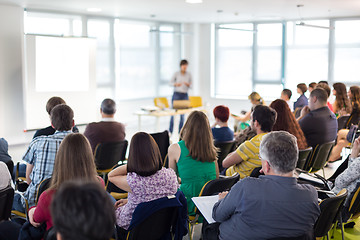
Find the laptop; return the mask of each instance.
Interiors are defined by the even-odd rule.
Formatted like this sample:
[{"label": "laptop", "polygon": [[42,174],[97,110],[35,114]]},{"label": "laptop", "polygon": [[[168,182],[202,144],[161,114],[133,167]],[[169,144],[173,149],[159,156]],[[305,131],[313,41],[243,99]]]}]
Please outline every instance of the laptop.
[{"label": "laptop", "polygon": [[186,109],[190,108],[190,100],[174,100],[173,103],[173,109],[179,110],[180,109]]}]

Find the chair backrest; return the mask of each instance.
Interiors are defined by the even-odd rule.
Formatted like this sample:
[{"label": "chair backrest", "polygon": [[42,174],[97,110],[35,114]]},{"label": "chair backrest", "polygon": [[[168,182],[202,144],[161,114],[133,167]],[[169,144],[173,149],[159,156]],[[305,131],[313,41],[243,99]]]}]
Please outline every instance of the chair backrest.
[{"label": "chair backrest", "polygon": [[174,224],[178,213],[177,207],[169,207],[161,209],[153,214],[147,218],[141,223],[132,229],[128,234],[127,239],[130,240],[143,240],[141,239],[155,240],[162,239],[163,235],[170,234],[171,228]]},{"label": "chair backrest", "polygon": [[360,213],[360,188],[359,186],[353,195],[350,201],[349,212],[351,216],[351,217],[356,216],[357,218]]},{"label": "chair backrest", "polygon": [[343,204],[348,194],[346,189],[343,189],[337,196],[325,199],[320,204],[320,208],[321,212],[319,217],[316,223],[315,224],[314,229],[315,237],[320,237],[324,236],[329,232],[332,227],[332,226],[340,212],[343,206]]},{"label": "chair backrest", "polygon": [[296,167],[300,169],[304,170],[305,165],[309,156],[312,151],[312,147],[309,147],[309,148],[301,150],[299,150],[299,154],[297,163]]},{"label": "chair backrest", "polygon": [[338,130],[343,129],[345,129],[348,121],[349,121],[350,117],[349,115],[347,116],[341,116],[337,119],[338,125]]},{"label": "chair backrest", "polygon": [[224,168],[222,166],[222,162],[230,152],[234,151],[235,146],[236,142],[234,141],[229,142],[217,143],[214,145],[219,149],[218,156],[218,162],[220,173]]},{"label": "chair backrest", "polygon": [[40,195],[50,187],[51,178],[46,178],[48,179],[44,179],[38,186],[36,193],[36,200],[35,198],[36,203],[38,202]]},{"label": "chair backrest", "polygon": [[238,173],[237,173],[232,176],[228,177],[223,177],[218,179],[212,180],[206,183],[203,187],[199,195],[200,196],[209,196],[217,194],[221,192],[230,190],[233,185],[238,182],[240,177]]},{"label": "chair backrest", "polygon": [[335,142],[333,141],[331,142],[325,143],[320,145],[316,145],[316,146],[313,150],[311,155],[307,162],[305,169],[306,171],[315,172],[316,172],[323,168],[328,160]]},{"label": "chair backrest", "polygon": [[346,124],[345,128],[347,129],[351,129],[349,128],[353,125],[357,125],[359,123],[360,119],[360,114],[357,110],[356,112],[352,112],[347,122],[346,123]]},{"label": "chair backrest", "polygon": [[294,112],[295,118],[299,118],[301,113],[302,107],[299,107],[295,109]]},{"label": "chair backrest", "polygon": [[168,99],[165,97],[157,97],[159,98],[154,98],[154,104],[157,108],[158,107],[162,109],[166,108],[170,108],[169,107]]},{"label": "chair backrest", "polygon": [[14,195],[14,189],[10,186],[6,188],[1,190],[0,191],[0,222],[4,220],[8,220],[10,218],[12,207]]},{"label": "chair backrest", "polygon": [[193,108],[199,107],[203,106],[202,99],[202,97],[198,96],[191,96],[189,97],[190,103],[190,107]]},{"label": "chair backrest", "polygon": [[120,161],[121,161],[125,160],[125,156],[128,145],[128,141],[124,139],[124,141],[117,142],[101,143],[96,146],[95,152],[94,154],[96,166],[98,170],[104,170],[112,168],[115,165]]},{"label": "chair backrest", "polygon": [[168,152],[168,149],[170,145],[169,133],[167,130],[163,131],[165,132],[155,133],[150,134],[154,139],[158,146],[161,154],[162,160],[165,161],[165,158]]}]

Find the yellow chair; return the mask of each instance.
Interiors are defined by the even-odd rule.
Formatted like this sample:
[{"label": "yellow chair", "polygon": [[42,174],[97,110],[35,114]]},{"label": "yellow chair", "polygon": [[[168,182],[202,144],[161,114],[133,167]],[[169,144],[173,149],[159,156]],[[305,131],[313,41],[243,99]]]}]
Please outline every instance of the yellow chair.
[{"label": "yellow chair", "polygon": [[189,98],[190,102],[190,106],[191,108],[195,108],[203,106],[202,99],[202,97],[198,96],[190,96]]},{"label": "yellow chair", "polygon": [[170,108],[169,107],[168,99],[164,97],[157,97],[159,98],[154,98],[154,104],[155,106],[160,108],[162,109],[166,108]]}]

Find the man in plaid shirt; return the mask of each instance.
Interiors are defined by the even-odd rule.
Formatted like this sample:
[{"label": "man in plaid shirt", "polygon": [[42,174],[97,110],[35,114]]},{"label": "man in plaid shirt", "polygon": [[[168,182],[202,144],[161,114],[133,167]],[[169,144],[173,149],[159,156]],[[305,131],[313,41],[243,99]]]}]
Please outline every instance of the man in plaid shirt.
[{"label": "man in plaid shirt", "polygon": [[[27,163],[26,170],[26,179],[29,186],[24,194],[25,199],[28,201],[29,208],[35,205],[36,191],[39,185],[43,180],[51,177],[53,172],[55,157],[61,142],[65,137],[66,135],[70,134],[74,124],[73,116],[74,117],[73,110],[68,106],[64,104],[60,104],[52,109],[50,117],[52,126],[56,131],[53,135],[36,137],[31,143],[23,158],[23,160]],[[13,209],[21,212],[25,212],[25,200],[17,193],[14,198]]]}]

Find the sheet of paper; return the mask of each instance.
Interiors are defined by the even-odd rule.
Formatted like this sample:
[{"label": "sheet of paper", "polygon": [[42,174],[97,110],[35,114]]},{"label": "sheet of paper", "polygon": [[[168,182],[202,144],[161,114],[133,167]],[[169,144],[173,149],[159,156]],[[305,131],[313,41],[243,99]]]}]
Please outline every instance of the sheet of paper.
[{"label": "sheet of paper", "polygon": [[194,197],[191,199],[209,224],[214,223],[215,223],[215,221],[212,217],[213,208],[214,204],[219,200],[218,195],[213,195],[215,196]]},{"label": "sheet of paper", "polygon": [[323,184],[325,183],[321,180],[317,178],[304,173],[300,173],[299,178],[305,180],[314,182],[319,184]]}]

